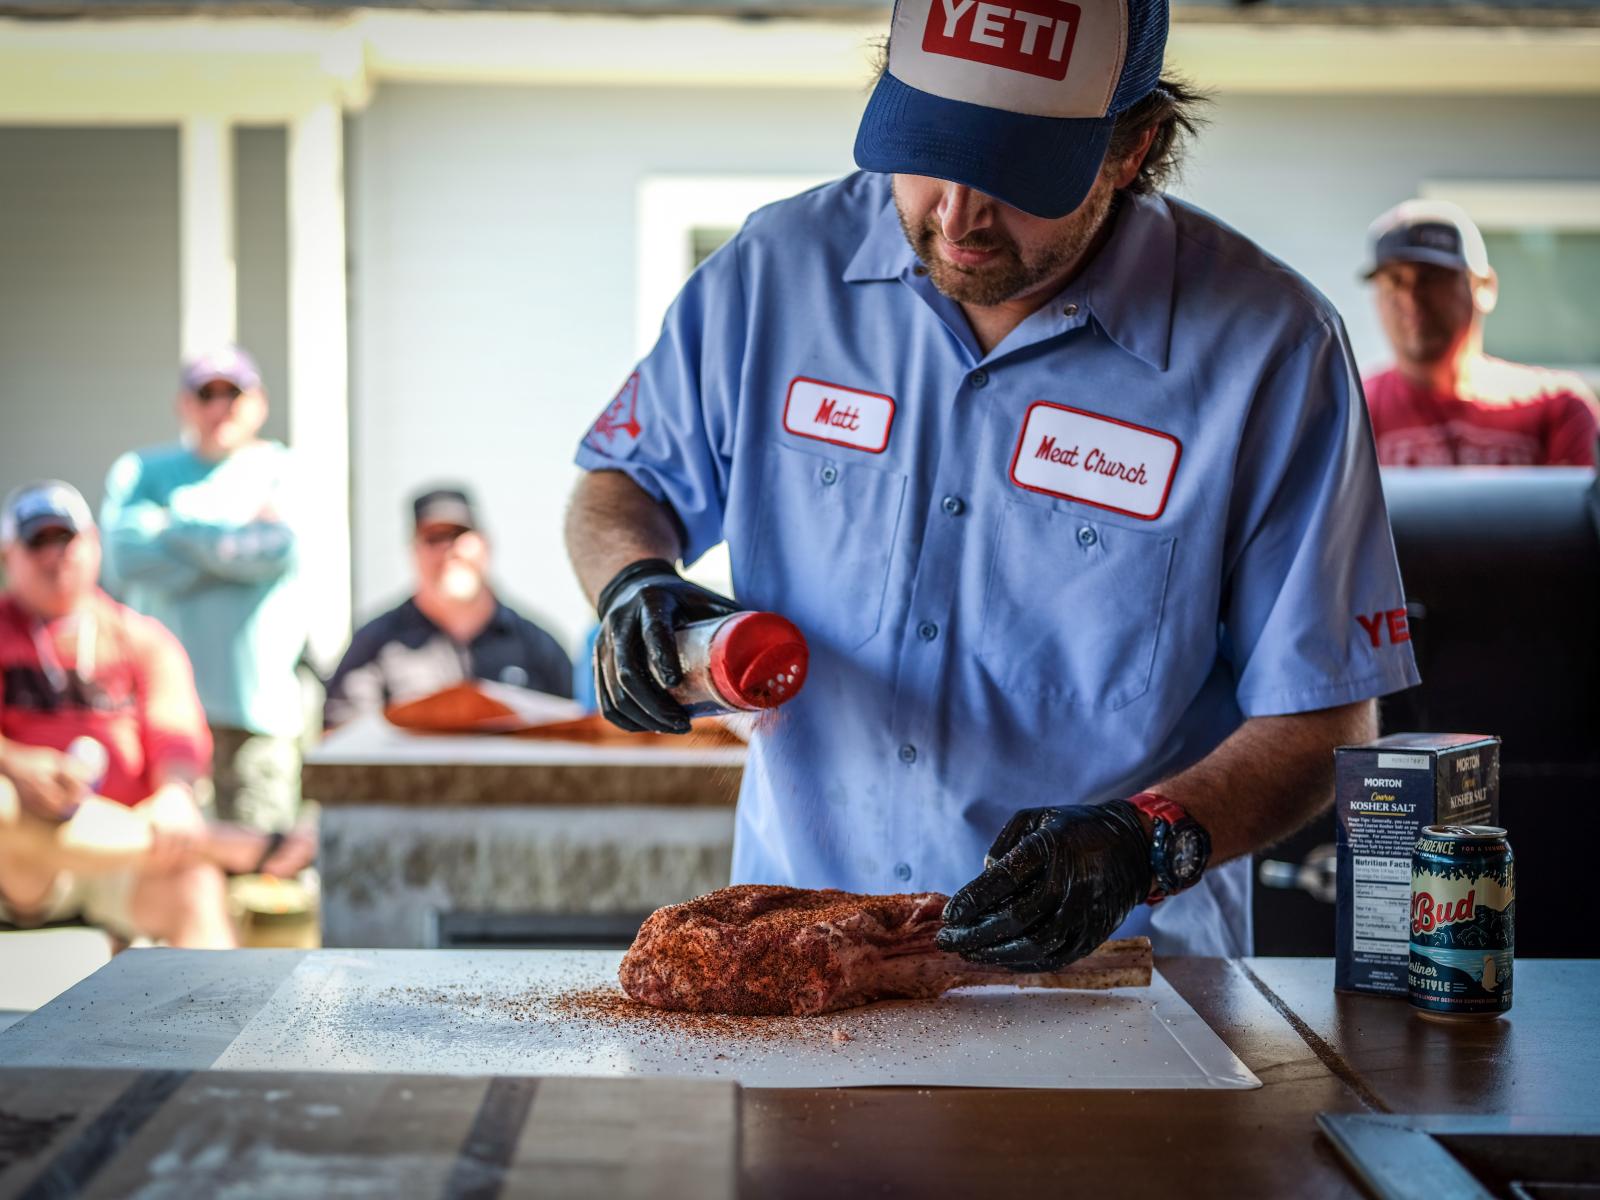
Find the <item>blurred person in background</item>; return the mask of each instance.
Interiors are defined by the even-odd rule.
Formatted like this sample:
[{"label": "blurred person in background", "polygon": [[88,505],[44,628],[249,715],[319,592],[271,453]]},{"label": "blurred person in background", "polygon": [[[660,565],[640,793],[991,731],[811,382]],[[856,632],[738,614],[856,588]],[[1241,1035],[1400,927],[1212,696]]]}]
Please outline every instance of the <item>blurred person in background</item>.
[{"label": "blurred person in background", "polygon": [[72,486],[51,480],[15,489],[0,508],[0,545],[7,587],[0,594],[0,922],[25,927],[81,917],[125,944],[142,935],[186,947],[226,948],[236,944],[225,901],[223,873],[263,870],[292,875],[308,863],[315,849],[309,834],[275,835],[203,819],[194,793],[210,762],[210,736],[182,646],[158,622],[120,605],[96,587],[102,549],[87,504]]},{"label": "blurred person in background", "polygon": [[243,349],[226,346],[185,361],[177,405],[182,434],[179,443],[124,454],[109,471],[103,510],[109,584],[130,606],[161,621],[176,634],[191,658],[215,748],[212,772],[218,816],[272,832],[292,825],[300,802],[300,738],[306,720],[297,668],[307,638],[307,615],[297,568],[299,505],[292,456],[284,445],[258,436],[269,410],[257,365]]},{"label": "blurred person in background", "polygon": [[1363,277],[1374,283],[1379,318],[1396,357],[1396,366],[1365,378],[1364,386],[1380,461],[1385,466],[1479,465],[1594,466],[1600,411],[1594,396],[1577,375],[1502,360],[1483,353],[1483,323],[1498,300],[1498,284],[1480,231],[1462,209],[1445,201],[1410,200],[1381,215],[1368,230],[1369,260]]},{"label": "blurred person in background", "polygon": [[328,683],[323,722],[330,728],[398,703],[420,698],[467,680],[489,680],[565,697],[573,696],[573,667],[567,655],[551,635],[500,600],[490,584],[490,544],[481,527],[472,498],[463,487],[434,488],[414,497],[411,552],[416,585],[414,596],[360,628]]}]

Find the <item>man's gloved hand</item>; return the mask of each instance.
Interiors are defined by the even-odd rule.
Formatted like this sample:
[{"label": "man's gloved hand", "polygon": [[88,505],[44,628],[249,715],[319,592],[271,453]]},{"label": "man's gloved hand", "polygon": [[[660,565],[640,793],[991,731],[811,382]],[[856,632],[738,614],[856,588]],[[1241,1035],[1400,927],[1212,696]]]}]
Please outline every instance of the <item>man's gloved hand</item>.
[{"label": "man's gloved hand", "polygon": [[1025,809],[1014,815],[991,846],[983,873],[956,893],[947,904],[937,945],[975,962],[1004,965],[1026,972],[1053,971],[1093,951],[1111,935],[1135,905],[1147,898],[1152,881],[1150,840],[1133,805],[1118,799],[1101,805]]},{"label": "man's gloved hand", "polygon": [[624,730],[687,734],[690,728],[689,716],[668,693],[682,678],[674,634],[680,626],[741,611],[736,602],[682,579],[673,564],[663,559],[640,560],[622,569],[602,590],[596,603],[601,622],[594,655],[596,699],[602,716]]}]

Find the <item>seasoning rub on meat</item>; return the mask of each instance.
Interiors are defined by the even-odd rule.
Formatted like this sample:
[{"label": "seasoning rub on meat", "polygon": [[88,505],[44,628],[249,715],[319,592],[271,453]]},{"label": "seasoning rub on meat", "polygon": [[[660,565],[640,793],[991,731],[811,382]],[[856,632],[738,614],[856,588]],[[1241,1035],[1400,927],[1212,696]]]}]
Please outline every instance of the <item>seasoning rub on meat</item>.
[{"label": "seasoning rub on meat", "polygon": [[1076,988],[1149,986],[1153,955],[1147,938],[1108,942],[1092,954],[1060,970],[1044,974],[1020,974],[1007,968],[978,965],[934,946],[946,897],[940,894],[860,895],[839,891],[748,885],[721,889],[694,900],[658,910],[645,922],[620,967],[620,985],[634,1000],[666,1010],[743,1015],[813,1015],[890,999],[927,999],[953,988],[983,984]]}]

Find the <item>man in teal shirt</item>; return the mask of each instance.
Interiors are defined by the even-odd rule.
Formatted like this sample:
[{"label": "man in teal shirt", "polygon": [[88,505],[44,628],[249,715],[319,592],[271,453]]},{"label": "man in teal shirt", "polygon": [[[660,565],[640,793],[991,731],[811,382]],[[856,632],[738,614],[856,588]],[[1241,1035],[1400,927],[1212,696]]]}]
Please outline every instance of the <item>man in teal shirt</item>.
[{"label": "man in teal shirt", "polygon": [[299,739],[304,719],[296,666],[306,642],[306,610],[298,575],[298,495],[292,457],[284,445],[258,436],[269,409],[258,368],[245,350],[230,345],[191,358],[183,365],[178,408],[183,434],[178,444],[128,452],[110,470],[102,516],[108,583],[130,606],[161,621],[176,634],[193,661],[198,688],[215,744],[213,771],[219,816],[269,830],[285,830],[293,821],[299,802]]}]

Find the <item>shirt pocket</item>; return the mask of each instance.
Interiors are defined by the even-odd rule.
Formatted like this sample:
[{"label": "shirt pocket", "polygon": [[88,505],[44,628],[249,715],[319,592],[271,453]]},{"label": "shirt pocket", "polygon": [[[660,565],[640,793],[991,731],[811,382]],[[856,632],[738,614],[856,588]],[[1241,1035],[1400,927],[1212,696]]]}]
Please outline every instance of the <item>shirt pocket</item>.
[{"label": "shirt pocket", "polygon": [[763,493],[749,570],[741,598],[756,599],[795,622],[806,635],[850,650],[867,643],[880,629],[889,572],[904,499],[906,475],[862,461],[862,456],[848,452],[836,456],[803,451],[780,443],[772,447],[761,484]]},{"label": "shirt pocket", "polygon": [[985,594],[979,655],[987,672],[1008,691],[1070,704],[1114,710],[1127,706],[1147,692],[1163,619],[1175,538],[1087,518],[1080,512],[1014,499],[1008,501],[995,547]]}]

